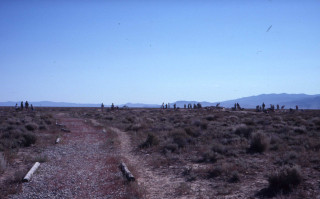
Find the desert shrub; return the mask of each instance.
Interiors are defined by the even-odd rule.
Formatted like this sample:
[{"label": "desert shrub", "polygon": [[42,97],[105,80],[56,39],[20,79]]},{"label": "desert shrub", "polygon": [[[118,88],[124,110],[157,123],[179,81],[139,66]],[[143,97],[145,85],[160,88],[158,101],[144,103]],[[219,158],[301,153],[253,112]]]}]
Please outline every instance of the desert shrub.
[{"label": "desert shrub", "polygon": [[185,128],[185,131],[187,135],[194,137],[199,137],[200,135],[200,134],[199,130],[193,129],[195,128],[191,128],[187,127],[189,128]]},{"label": "desert shrub", "polygon": [[47,155],[38,155],[34,158],[34,162],[38,162],[42,163],[47,162],[48,158]]},{"label": "desert shrub", "polygon": [[217,142],[214,142],[212,146],[212,151],[213,151],[217,153],[224,154],[228,153],[228,151],[227,147]]},{"label": "desert shrub", "polygon": [[146,191],[144,187],[139,185],[137,182],[132,182],[124,184],[126,185],[126,191],[125,189],[126,195],[125,193],[124,198],[131,199],[137,199],[146,198]]},{"label": "desert shrub", "polygon": [[199,127],[200,127],[201,123],[201,121],[200,120],[196,120],[192,122],[194,126]]},{"label": "desert shrub", "polygon": [[247,126],[251,126],[255,125],[255,123],[252,119],[246,119],[244,122],[244,124],[249,125]]},{"label": "desert shrub", "polygon": [[200,123],[200,127],[202,130],[206,130],[208,127],[208,123],[204,122],[202,122]]},{"label": "desert shrub", "polygon": [[267,148],[269,144],[269,140],[267,138],[263,133],[259,132],[254,134],[253,133],[250,144],[249,151],[253,153],[260,153],[264,152]]},{"label": "desert shrub", "polygon": [[231,174],[231,176],[228,181],[230,183],[236,183],[240,181],[240,177],[238,171],[233,171]]},{"label": "desert shrub", "polygon": [[294,130],[295,133],[301,134],[305,134],[306,133],[306,129],[302,127],[295,127]]},{"label": "desert shrub", "polygon": [[175,136],[173,140],[173,142],[177,144],[179,148],[184,148],[187,144],[186,138],[180,135],[179,136]]},{"label": "desert shrub", "polygon": [[234,133],[242,137],[249,138],[251,135],[253,131],[253,129],[249,127],[248,127],[245,125],[241,125],[237,127],[236,128],[234,131]]},{"label": "desert shrub", "polygon": [[286,127],[281,128],[275,133],[282,134],[286,134],[290,132],[290,128],[286,126]]},{"label": "desert shrub", "polygon": [[202,163],[204,162],[208,162],[215,163],[217,160],[217,155],[216,153],[212,151],[208,151],[208,152],[203,153],[202,156],[198,161],[198,162]]},{"label": "desert shrub", "polygon": [[300,168],[296,166],[292,167],[285,166],[278,171],[270,175],[268,179],[269,185],[269,189],[275,192],[283,191],[284,192],[288,192],[290,191],[297,186],[302,182],[302,176],[300,170]]},{"label": "desert shrub", "polygon": [[23,170],[19,170],[15,172],[13,176],[13,178],[11,178],[10,183],[21,183],[26,173],[27,172]]},{"label": "desert shrub", "polygon": [[192,167],[188,167],[184,168],[184,169],[182,173],[182,175],[186,177],[186,181],[190,182],[195,180],[197,179],[197,175],[196,174],[193,170]]},{"label": "desert shrub", "polygon": [[134,117],[126,117],[127,121],[131,123],[134,123],[135,119]]},{"label": "desert shrub", "polygon": [[5,129],[7,131],[14,130],[16,128],[14,126],[10,125],[9,126],[5,126],[4,130]]},{"label": "desert shrub", "polygon": [[127,132],[129,130],[138,131],[147,127],[145,126],[147,125],[143,124],[137,123],[139,124],[130,125],[127,129],[126,127]]},{"label": "desert shrub", "polygon": [[163,152],[165,155],[168,151],[172,152],[176,152],[178,149],[178,145],[174,143],[166,143],[163,147]]},{"label": "desert shrub", "polygon": [[317,118],[314,118],[311,120],[316,126],[320,126],[320,118],[319,117],[315,117]]},{"label": "desert shrub", "polygon": [[35,135],[32,133],[23,133],[22,135],[23,139],[21,145],[25,147],[31,146],[31,145],[35,143],[37,139]]},{"label": "desert shrub", "polygon": [[0,174],[1,174],[5,171],[7,164],[7,162],[6,161],[3,153],[0,153]]},{"label": "desert shrub", "polygon": [[114,119],[113,118],[112,116],[106,116],[105,119],[110,121]]},{"label": "desert shrub", "polygon": [[44,121],[47,125],[50,125],[54,122],[50,121],[52,120],[52,115],[48,114],[46,115],[44,115],[40,116],[40,119]]},{"label": "desert shrub", "polygon": [[231,121],[231,122],[235,122],[239,120],[239,117],[238,117],[234,115],[231,116],[230,115],[227,119]]},{"label": "desert shrub", "polygon": [[160,144],[159,143],[159,139],[153,134],[151,134],[149,133],[146,140],[141,144],[140,145],[139,147],[142,148],[146,148]]},{"label": "desert shrub", "polygon": [[3,134],[2,135],[0,141],[0,147],[2,150],[7,149],[9,149],[21,147],[27,147],[36,142],[36,137],[33,133],[29,132],[24,132],[20,129],[16,129],[12,131],[8,131]]},{"label": "desert shrub", "polygon": [[39,130],[47,130],[48,129],[46,125],[40,125],[39,128]]},{"label": "desert shrub", "polygon": [[217,119],[217,117],[215,116],[209,115],[211,116],[207,116],[205,119],[208,121],[213,121]]},{"label": "desert shrub", "polygon": [[217,167],[210,168],[207,173],[207,177],[210,178],[214,178],[219,176],[222,175],[223,171],[223,168],[220,166],[215,166]]},{"label": "desert shrub", "polygon": [[320,151],[320,140],[318,139],[314,139],[308,138],[310,139],[307,139],[305,146],[306,149],[309,150],[316,151]]},{"label": "desert shrub", "polygon": [[184,130],[180,129],[176,130],[171,133],[171,138],[172,136],[173,143],[177,144],[179,148],[184,148],[187,144],[187,140],[188,136]]},{"label": "desert shrub", "polygon": [[177,195],[180,196],[190,193],[191,189],[191,187],[188,183],[184,182],[179,183],[181,184],[175,189],[177,190],[175,190]]},{"label": "desert shrub", "polygon": [[26,129],[30,131],[34,131],[34,130],[38,129],[38,125],[34,123],[27,123],[25,126]]},{"label": "desert shrub", "polygon": [[299,157],[298,153],[294,151],[290,151],[286,152],[283,156],[277,158],[275,164],[283,166],[281,165],[293,165],[298,157]]}]

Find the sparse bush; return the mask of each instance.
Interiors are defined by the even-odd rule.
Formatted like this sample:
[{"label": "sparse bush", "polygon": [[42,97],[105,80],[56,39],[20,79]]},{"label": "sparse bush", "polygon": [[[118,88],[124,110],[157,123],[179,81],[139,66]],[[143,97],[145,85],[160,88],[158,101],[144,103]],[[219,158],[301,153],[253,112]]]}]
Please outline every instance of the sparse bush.
[{"label": "sparse bush", "polygon": [[187,135],[194,137],[199,137],[200,135],[200,134],[199,130],[197,130],[193,128],[185,128],[185,131]]},{"label": "sparse bush", "polygon": [[244,122],[246,125],[251,126],[255,125],[255,122],[251,119],[246,119]]},{"label": "sparse bush", "polygon": [[305,134],[306,133],[306,129],[302,127],[295,127],[294,130],[295,133],[301,134]]},{"label": "sparse bush", "polygon": [[40,125],[39,128],[39,130],[47,130],[48,129],[46,125]]},{"label": "sparse bush", "polygon": [[253,153],[260,153],[264,152],[267,148],[269,144],[269,140],[267,138],[263,133],[259,132],[252,135],[249,151]]},{"label": "sparse bush", "polygon": [[36,137],[33,133],[29,132],[23,132],[23,130],[19,129],[15,129],[15,130],[3,133],[0,140],[0,149],[11,149],[21,147],[27,147],[35,143],[37,138]]},{"label": "sparse bush", "polygon": [[200,123],[200,127],[202,130],[206,130],[208,127],[208,123],[204,122],[202,122]]},{"label": "sparse bush", "polygon": [[190,185],[185,182],[182,182],[176,189],[176,191],[177,195],[181,196],[189,193],[191,189]]},{"label": "sparse bush", "polygon": [[168,152],[166,151],[175,152],[178,150],[178,145],[174,143],[167,143],[163,148],[164,155],[165,154]]},{"label": "sparse bush", "polygon": [[282,156],[277,159],[275,163],[279,165],[293,165],[298,157],[299,157],[298,153],[294,151],[290,151],[288,152],[287,152]]},{"label": "sparse bush", "polygon": [[135,119],[134,117],[128,117],[126,118],[128,122],[129,121],[131,123],[132,123],[136,120]]},{"label": "sparse bush", "polygon": [[284,192],[288,192],[299,185],[302,181],[302,176],[300,170],[300,168],[296,166],[295,167],[291,167],[285,166],[275,173],[271,174],[268,179],[269,185],[269,189],[275,192],[283,191]]},{"label": "sparse bush", "polygon": [[187,145],[187,141],[188,135],[184,132],[186,131],[179,129],[181,130],[177,130],[172,133],[171,134],[172,138],[174,143],[178,145],[179,148],[183,148]]},{"label": "sparse bush", "polygon": [[197,161],[201,163],[202,162],[208,162],[215,163],[217,160],[217,155],[216,153],[212,151],[208,151],[208,152],[203,153],[201,159]]},{"label": "sparse bush", "polygon": [[25,126],[26,129],[30,131],[34,131],[34,130],[38,129],[38,125],[34,123],[27,123]]},{"label": "sparse bush", "polygon": [[212,168],[211,167],[208,171],[207,176],[209,178],[214,178],[219,176],[222,175],[223,171],[222,167],[221,166],[217,166]]},{"label": "sparse bush", "polygon": [[234,132],[236,134],[243,137],[248,138],[250,137],[253,131],[253,129],[249,127],[248,127],[245,125],[241,125],[237,127]]},{"label": "sparse bush", "polygon": [[290,128],[286,126],[286,127],[281,128],[276,132],[279,134],[285,134],[289,133],[290,129]]},{"label": "sparse bush", "polygon": [[215,116],[209,115],[211,116],[207,116],[206,119],[208,121],[213,121],[217,119],[217,117]]},{"label": "sparse bush", "polygon": [[15,172],[13,178],[12,178],[10,183],[21,183],[26,173],[24,170],[19,170]]},{"label": "sparse bush", "polygon": [[108,116],[106,117],[105,118],[105,119],[110,121],[114,119],[113,118],[112,116]]},{"label": "sparse bush", "polygon": [[5,171],[7,164],[3,153],[0,153],[0,174],[1,174]]},{"label": "sparse bush", "polygon": [[22,135],[23,139],[21,145],[22,143],[22,146],[26,147],[30,146],[35,143],[37,139],[35,135],[32,133],[23,133]]},{"label": "sparse bush", "polygon": [[149,133],[147,138],[146,141],[139,145],[141,146],[138,147],[142,148],[146,148],[160,144],[159,143],[159,139],[153,134],[151,134]]},{"label": "sparse bush", "polygon": [[240,181],[240,177],[238,172],[237,171],[233,171],[231,174],[231,176],[228,181],[230,183],[236,183]]},{"label": "sparse bush", "polygon": [[197,127],[200,127],[201,123],[201,121],[199,120],[195,120],[194,122],[193,120],[193,125]]},{"label": "sparse bush", "polygon": [[222,154],[226,154],[228,151],[227,147],[217,142],[214,142],[213,147],[212,145],[212,150],[215,152]]},{"label": "sparse bush", "polygon": [[35,162],[39,162],[42,163],[47,162],[48,158],[47,155],[39,155],[35,157],[34,160]]}]

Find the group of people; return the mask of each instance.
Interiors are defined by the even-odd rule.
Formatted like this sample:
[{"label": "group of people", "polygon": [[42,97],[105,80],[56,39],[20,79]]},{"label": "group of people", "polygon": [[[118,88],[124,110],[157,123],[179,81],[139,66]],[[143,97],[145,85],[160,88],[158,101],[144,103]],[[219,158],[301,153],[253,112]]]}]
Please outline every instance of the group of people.
[{"label": "group of people", "polygon": [[[259,112],[264,111],[262,112],[275,111],[275,106],[272,104],[270,104],[270,108],[265,109],[267,108],[265,108],[265,103],[261,103],[263,104],[261,106],[257,105],[256,107],[256,111]],[[280,110],[280,107],[278,103],[276,106],[276,110]],[[281,105],[281,110],[284,110],[285,106],[284,104],[282,107]],[[299,108],[297,104],[296,106],[296,110],[299,110]],[[291,108],[290,109],[291,111]]]},{"label": "group of people", "polygon": [[[29,103],[27,100],[24,104],[23,101],[21,101],[20,108],[20,110],[23,110],[25,108],[27,110],[29,110]],[[18,110],[19,110],[18,104],[16,102],[15,109]],[[30,108],[33,112],[34,108],[32,104],[31,103]]]},{"label": "group of people", "polygon": [[[118,109],[120,108],[117,106],[115,108],[114,103],[112,103],[111,108],[111,110]],[[101,111],[105,110],[104,109],[104,104],[102,102],[101,107]]]}]

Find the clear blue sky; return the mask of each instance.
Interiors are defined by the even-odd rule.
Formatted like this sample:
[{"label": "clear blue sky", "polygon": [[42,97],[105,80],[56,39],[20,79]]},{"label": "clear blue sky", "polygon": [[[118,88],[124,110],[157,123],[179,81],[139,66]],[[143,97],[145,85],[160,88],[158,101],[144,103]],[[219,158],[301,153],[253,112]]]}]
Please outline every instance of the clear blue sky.
[{"label": "clear blue sky", "polygon": [[121,103],[132,102],[153,103],[172,102],[178,100],[219,101],[266,93],[297,93],[320,94],[320,0],[240,0],[220,0],[168,1],[132,0],[128,1],[88,0],[77,1],[49,0],[0,0],[0,101],[19,101],[23,100],[36,101],[45,100],[84,103]]}]

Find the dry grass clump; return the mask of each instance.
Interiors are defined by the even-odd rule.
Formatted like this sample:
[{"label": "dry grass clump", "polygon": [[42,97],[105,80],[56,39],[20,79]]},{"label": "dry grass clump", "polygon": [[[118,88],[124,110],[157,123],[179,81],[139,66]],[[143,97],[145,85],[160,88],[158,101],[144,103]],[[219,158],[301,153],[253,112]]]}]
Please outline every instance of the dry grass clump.
[{"label": "dry grass clump", "polygon": [[34,158],[34,162],[38,162],[43,163],[48,161],[48,159],[47,155],[38,155]]},{"label": "dry grass clump", "polygon": [[265,152],[269,145],[269,139],[263,133],[259,132],[254,134],[253,134],[251,139],[250,146],[248,150],[252,153],[260,153]]},{"label": "dry grass clump", "polygon": [[302,177],[301,172],[299,167],[295,166],[294,167],[284,166],[278,171],[270,175],[268,179],[270,192],[271,191],[276,192],[276,193],[281,192],[287,193],[287,192],[291,191],[296,187],[302,182]]},{"label": "dry grass clump", "polygon": [[22,147],[26,147],[30,146],[36,142],[37,138],[34,133],[28,132],[24,132],[23,130],[19,129],[15,129],[6,132],[1,135],[0,146],[0,152],[1,150],[3,151],[6,149],[10,149]]},{"label": "dry grass clump", "polygon": [[237,126],[234,131],[234,133],[242,137],[249,138],[250,138],[251,134],[253,131],[254,130],[250,127],[245,126],[247,125],[242,124],[242,125]]},{"label": "dry grass clump", "polygon": [[207,121],[215,121],[218,117],[219,116],[210,115],[205,118]]},{"label": "dry grass clump", "polygon": [[229,183],[235,183],[240,182],[240,176],[238,172],[239,171],[233,171],[231,174],[231,176],[228,180]]},{"label": "dry grass clump", "polygon": [[142,148],[146,148],[160,144],[159,143],[159,139],[153,134],[149,133],[147,139],[142,144],[141,143],[139,147]]},{"label": "dry grass clump", "polygon": [[27,123],[25,126],[26,129],[30,131],[33,131],[38,129],[38,125],[34,123]]},{"label": "dry grass clump", "polygon": [[175,130],[172,132],[170,134],[171,137],[174,144],[175,143],[178,147],[179,148],[183,148],[187,145],[188,141],[187,141],[189,137],[184,130],[180,129],[181,130]]},{"label": "dry grass clump", "polygon": [[191,127],[189,127],[185,128],[185,130],[186,134],[192,137],[199,137],[201,134],[199,130]]},{"label": "dry grass clump", "polygon": [[210,163],[208,162],[213,163],[215,163],[216,162],[218,158],[217,159],[217,155],[216,153],[212,151],[208,151],[208,152],[203,153],[201,159],[198,160],[199,163],[205,163],[203,162]]},{"label": "dry grass clump", "polygon": [[0,174],[2,174],[5,170],[7,166],[7,162],[6,161],[3,153],[0,153]]}]

